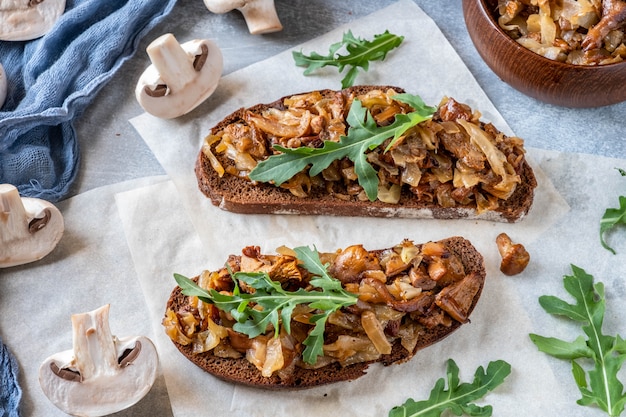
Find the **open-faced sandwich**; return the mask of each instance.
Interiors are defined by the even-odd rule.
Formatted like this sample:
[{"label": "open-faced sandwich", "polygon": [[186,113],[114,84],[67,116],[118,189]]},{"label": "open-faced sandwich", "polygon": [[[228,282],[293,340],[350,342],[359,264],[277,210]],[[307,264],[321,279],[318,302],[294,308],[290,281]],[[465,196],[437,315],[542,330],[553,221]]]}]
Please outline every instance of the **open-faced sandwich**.
[{"label": "open-faced sandwich", "polygon": [[241,255],[231,255],[223,268],[213,272],[205,271],[193,279],[175,275],[178,284],[168,300],[163,322],[166,332],[183,355],[201,368],[219,378],[241,384],[274,389],[296,389],[355,379],[363,375],[370,364],[378,362],[387,365],[408,361],[419,350],[439,341],[467,322],[480,296],[485,280],[483,257],[467,239],[452,237],[417,245],[408,240],[388,249],[368,250],[357,244],[332,253],[322,253],[308,247],[280,248],[275,255],[264,255],[254,246],[244,248]]},{"label": "open-faced sandwich", "polygon": [[532,169],[526,159],[522,139],[505,135],[491,124],[482,122],[480,113],[451,98],[444,98],[437,108],[426,106],[418,96],[411,95],[396,87],[370,86],[355,86],[340,91],[326,90],[304,93],[282,98],[274,102],[237,110],[215,126],[205,140],[196,162],[196,173],[200,190],[216,205],[226,210],[242,213],[279,213],[421,218],[466,218],[513,222],[525,216],[531,207],[536,180]]}]

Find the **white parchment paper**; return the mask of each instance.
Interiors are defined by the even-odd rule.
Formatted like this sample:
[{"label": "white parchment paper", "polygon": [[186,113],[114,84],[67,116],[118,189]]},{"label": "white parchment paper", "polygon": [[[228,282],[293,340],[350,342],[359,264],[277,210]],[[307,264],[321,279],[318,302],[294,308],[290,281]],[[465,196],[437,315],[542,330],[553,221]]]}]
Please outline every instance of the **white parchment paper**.
[{"label": "white parchment paper", "polygon": [[[359,242],[372,249],[387,247],[406,238],[419,242],[460,234],[470,239],[485,256],[489,279],[471,323],[443,341],[422,351],[409,363],[388,368],[373,366],[367,376],[356,381],[292,393],[266,391],[228,385],[194,368],[172,346],[166,336],[156,336],[165,359],[163,366],[175,416],[192,416],[210,409],[214,415],[278,416],[341,415],[381,416],[410,397],[424,400],[437,379],[445,375],[445,360],[452,357],[460,366],[462,380],[471,380],[476,367],[497,359],[507,360],[514,368],[506,384],[486,398],[495,408],[495,415],[577,416],[602,415],[595,410],[584,409],[575,404],[578,394],[569,374],[569,365],[539,354],[528,338],[528,333],[559,333],[552,327],[561,324],[542,312],[536,298],[545,293],[561,293],[561,277],[569,271],[568,263],[578,263],[605,280],[615,297],[625,294],[617,271],[623,272],[623,262],[599,247],[598,222],[604,208],[612,204],[605,190],[618,190],[619,175],[611,168],[622,161],[583,156],[556,154],[530,148],[528,156],[537,173],[539,184],[532,213],[520,224],[461,221],[441,221],[308,216],[241,215],[218,210],[198,191],[193,166],[203,138],[214,124],[239,107],[271,101],[288,94],[323,88],[338,88],[341,77],[332,69],[307,77],[294,65],[290,50],[224,77],[214,95],[193,113],[176,120],[164,121],[145,114],[131,120],[173,182],[117,196],[142,285],[156,320],[162,317],[167,296],[174,286],[172,273],[194,274],[221,266],[229,254],[238,252],[246,245],[259,245],[267,253],[279,246],[313,245],[325,252]],[[323,52],[349,28],[356,36],[370,37],[387,29],[406,37],[402,46],[357,78],[358,83],[396,85],[423,97],[427,103],[436,103],[446,94],[481,110],[485,118],[509,134],[508,127],[434,23],[412,2],[401,1],[394,5],[313,40],[296,49]],[[499,257],[493,240],[502,230],[529,248],[533,261],[525,273],[517,277],[505,277],[498,271]],[[143,213],[157,208],[163,215],[151,226],[136,227]],[[159,245],[161,253],[144,244],[146,236],[157,236],[168,241]],[[578,329],[566,325],[564,334],[573,340]],[[614,330],[624,327],[616,318],[609,320]]]}]

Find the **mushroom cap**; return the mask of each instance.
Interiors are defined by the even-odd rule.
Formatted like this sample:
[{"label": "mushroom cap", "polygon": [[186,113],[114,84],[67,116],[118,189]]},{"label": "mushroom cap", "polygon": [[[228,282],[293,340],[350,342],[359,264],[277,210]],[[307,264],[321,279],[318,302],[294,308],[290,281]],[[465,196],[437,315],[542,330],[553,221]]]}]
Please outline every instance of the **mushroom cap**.
[{"label": "mushroom cap", "polygon": [[47,255],[56,247],[64,232],[64,223],[62,214],[52,203],[38,198],[20,197],[15,186],[8,184],[0,184],[0,268],[14,266],[36,261]]},{"label": "mushroom cap", "polygon": [[5,71],[1,63],[0,66],[0,108],[2,107],[6,98],[8,86],[8,84]]},{"label": "mushroom cap", "polygon": [[7,41],[22,41],[35,39],[41,37],[49,31],[64,12],[66,4],[66,0],[43,0],[37,1],[21,0],[15,0],[11,1],[4,1],[3,6],[0,10],[0,40]]},{"label": "mushroom cap", "polygon": [[[209,40],[193,40],[179,45],[171,33],[158,38],[148,46],[148,53],[151,54],[152,64],[146,69],[139,79],[135,91],[136,99],[145,111],[159,118],[169,119],[181,116],[191,111],[207,99],[217,88],[223,69],[223,57],[220,49],[215,43]],[[193,67],[198,62],[197,57],[203,57],[204,62],[199,70]],[[162,88],[161,94],[150,93],[158,88]]]},{"label": "mushroom cap", "polygon": [[141,400],[150,390],[156,380],[158,359],[156,348],[150,339],[143,336],[116,339],[116,347],[119,358],[125,350],[133,348],[139,342],[141,346],[141,352],[133,363],[123,368],[124,378],[120,378],[120,373],[105,374],[81,381],[71,381],[63,379],[56,375],[51,368],[53,364],[61,368],[70,365],[74,358],[74,350],[69,350],[58,353],[47,358],[40,367],[39,374],[39,381],[43,392],[54,405],[64,412],[72,416],[95,417],[103,416],[118,412],[132,406]]}]

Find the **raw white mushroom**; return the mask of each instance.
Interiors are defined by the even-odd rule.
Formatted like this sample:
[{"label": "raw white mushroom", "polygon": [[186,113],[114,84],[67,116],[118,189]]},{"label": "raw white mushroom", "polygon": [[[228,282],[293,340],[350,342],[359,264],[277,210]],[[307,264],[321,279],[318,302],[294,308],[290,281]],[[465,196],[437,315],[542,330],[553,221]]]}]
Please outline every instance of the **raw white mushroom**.
[{"label": "raw white mushroom", "polygon": [[195,108],[208,98],[216,89],[222,74],[223,66],[223,59],[221,51],[215,43],[209,40],[192,40],[181,45],[172,34],[168,33],[159,37],[146,48],[152,63],[144,72],[137,83],[135,94],[138,101],[145,111],[159,118],[170,119],[186,114]]},{"label": "raw white mushroom", "polygon": [[255,35],[276,32],[283,29],[275,8],[274,0],[204,0],[204,3],[208,10],[214,13],[221,14],[229,12],[235,9],[239,10],[243,15],[250,33]]},{"label": "raw white mushroom", "polygon": [[42,199],[25,197],[21,197],[16,187],[10,184],[0,184],[0,268],[13,266],[31,262],[41,259],[53,250],[63,235],[64,229],[64,221],[61,213],[54,205]]},{"label": "raw white mushroom", "polygon": [[41,37],[49,31],[64,12],[66,4],[66,0],[0,0],[0,40],[11,41],[22,41],[35,39]]},{"label": "raw white mushroom", "polygon": [[0,66],[0,109],[4,103],[7,94],[8,84],[5,71],[1,63]]},{"label": "raw white mushroom", "polygon": [[72,315],[73,341],[73,350],[64,351],[51,356],[42,363],[39,373],[39,382],[44,393],[53,404],[66,413],[74,416],[93,417],[108,415],[125,409],[135,404],[149,392],[156,378],[158,363],[157,351],[151,340],[145,336],[118,338],[112,335],[109,325],[109,303],[91,312]]}]

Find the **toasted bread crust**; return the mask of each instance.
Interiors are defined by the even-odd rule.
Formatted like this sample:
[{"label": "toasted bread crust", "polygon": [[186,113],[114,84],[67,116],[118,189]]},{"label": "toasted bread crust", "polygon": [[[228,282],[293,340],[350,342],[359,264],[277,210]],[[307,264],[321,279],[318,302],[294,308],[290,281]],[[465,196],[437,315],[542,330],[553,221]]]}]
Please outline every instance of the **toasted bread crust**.
[{"label": "toasted bread crust", "polygon": [[[245,358],[233,359],[216,357],[211,351],[198,354],[193,353],[190,345],[186,346],[173,341],[177,349],[188,359],[202,369],[218,378],[230,382],[261,388],[276,390],[292,390],[309,388],[337,382],[353,380],[365,375],[369,365],[375,362],[379,362],[386,366],[396,363],[402,363],[411,359],[420,350],[444,339],[463,324],[453,319],[451,325],[447,326],[441,324],[429,329],[425,327],[412,353],[402,347],[399,341],[395,342],[390,354],[383,355],[376,361],[357,363],[343,367],[336,362],[318,369],[305,369],[296,367],[292,378],[285,380],[275,375],[271,377],[263,377],[258,369]],[[486,274],[483,257],[469,241],[461,237],[451,237],[440,241],[455,255],[459,257],[465,269],[466,274],[475,274],[480,284],[478,290],[468,311],[468,316],[474,309],[480,297],[484,285]],[[180,287],[176,287],[172,292],[167,303],[167,309],[175,310],[184,303],[185,296],[181,292]]]},{"label": "toasted bread crust", "polygon": [[[228,211],[245,214],[298,214],[343,216],[421,218],[450,219],[477,219],[506,222],[515,222],[521,220],[529,211],[532,205],[537,184],[533,170],[526,160],[522,161],[520,176],[521,180],[512,196],[505,201],[501,201],[497,209],[478,213],[476,209],[470,206],[442,207],[435,202],[424,202],[404,187],[399,201],[396,205],[379,201],[360,201],[357,196],[339,198],[315,189],[305,198],[295,196],[288,190],[266,183],[256,183],[231,175],[219,176],[204,153],[200,151],[196,161],[195,168],[199,189],[209,198],[214,205]],[[256,113],[268,108],[284,109],[283,98],[268,104],[259,104],[248,109],[242,108],[229,115],[212,129],[210,133],[215,134],[228,125],[242,120],[246,111]],[[401,88],[385,86],[358,86],[342,90],[343,95],[359,94],[376,89],[384,90],[392,88],[399,92],[403,92]],[[320,92],[325,96],[339,93],[332,90],[324,90]]]}]

